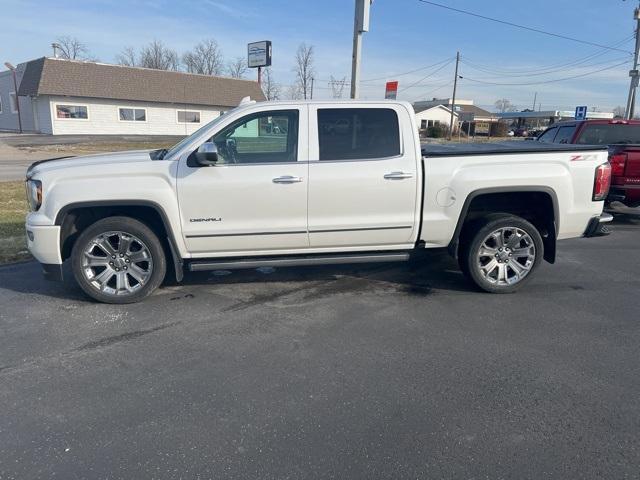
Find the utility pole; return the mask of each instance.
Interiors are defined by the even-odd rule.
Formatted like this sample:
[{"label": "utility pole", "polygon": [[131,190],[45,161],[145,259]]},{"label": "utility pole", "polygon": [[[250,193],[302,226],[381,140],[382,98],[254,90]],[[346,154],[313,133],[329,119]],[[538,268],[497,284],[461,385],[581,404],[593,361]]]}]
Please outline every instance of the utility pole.
[{"label": "utility pole", "polygon": [[534,97],[533,105],[532,110],[535,111],[537,102],[537,92],[535,92]]},{"label": "utility pole", "polygon": [[457,52],[456,61],[455,72],[453,92],[452,99],[451,111],[450,130],[448,138],[450,140],[452,140],[455,105],[457,86],[458,74],[460,55],[459,51]]},{"label": "utility pole", "polygon": [[640,8],[636,8],[634,11],[634,18],[636,22],[635,38],[636,36],[635,50],[633,68],[628,74],[631,78],[629,92],[625,116],[626,119],[632,119],[634,115],[636,94],[639,81],[638,63],[640,52]]},{"label": "utility pole", "polygon": [[362,43],[362,33],[369,31],[369,17],[370,7],[372,0],[355,0],[354,32],[352,60],[351,91],[351,99],[357,99],[359,95],[360,62]]},{"label": "utility pole", "polygon": [[312,75],[311,79],[310,94],[310,99],[313,99],[313,92],[314,82],[314,78]]}]

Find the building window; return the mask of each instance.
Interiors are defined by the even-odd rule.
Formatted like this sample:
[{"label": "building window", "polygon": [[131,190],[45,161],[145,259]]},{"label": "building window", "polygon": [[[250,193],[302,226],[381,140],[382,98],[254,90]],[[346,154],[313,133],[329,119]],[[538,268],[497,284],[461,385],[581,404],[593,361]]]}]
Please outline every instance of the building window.
[{"label": "building window", "polygon": [[56,117],[59,119],[88,119],[88,107],[83,105],[68,105],[60,104],[56,106]]},{"label": "building window", "polygon": [[177,119],[178,123],[200,123],[200,111],[195,111],[177,110]]},{"label": "building window", "polygon": [[15,92],[10,92],[10,102],[11,112],[13,113],[17,113],[18,111],[17,97]]},{"label": "building window", "polygon": [[126,108],[128,107],[122,108],[122,106],[119,110],[119,121],[142,122],[146,122],[146,109],[136,108]]},{"label": "building window", "polygon": [[426,129],[427,127],[427,120],[421,120],[421,127],[419,128],[423,129]]},{"label": "building window", "polygon": [[325,109],[318,109],[319,160],[336,160],[371,159],[395,156],[401,154],[398,116],[394,110],[383,108],[357,108]]}]

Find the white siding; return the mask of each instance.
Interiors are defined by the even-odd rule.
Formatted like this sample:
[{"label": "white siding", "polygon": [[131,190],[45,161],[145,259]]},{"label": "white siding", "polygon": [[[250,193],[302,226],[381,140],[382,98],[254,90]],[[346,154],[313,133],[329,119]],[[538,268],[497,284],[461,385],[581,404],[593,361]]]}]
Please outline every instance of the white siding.
[{"label": "white siding", "polygon": [[[157,135],[186,135],[190,134],[206,123],[218,117],[221,111],[227,111],[229,107],[209,107],[193,105],[183,105],[143,102],[122,101],[74,97],[52,97],[39,97],[38,101],[46,101],[50,110],[50,120],[54,134],[134,134]],[[88,119],[57,119],[56,114],[56,104],[73,105],[84,105],[88,107]],[[118,107],[146,108],[146,122],[140,122],[120,121]],[[191,110],[200,112],[200,123],[184,124],[177,121],[177,110]],[[42,131],[44,123],[40,123]]]},{"label": "white siding", "polygon": [[[434,107],[423,111],[416,114],[416,119],[419,128],[421,125],[421,120],[427,120],[438,121],[446,126],[450,126],[451,118],[451,114],[449,110],[444,108],[438,107]],[[458,121],[457,120],[457,115],[454,115],[454,122]]]}]

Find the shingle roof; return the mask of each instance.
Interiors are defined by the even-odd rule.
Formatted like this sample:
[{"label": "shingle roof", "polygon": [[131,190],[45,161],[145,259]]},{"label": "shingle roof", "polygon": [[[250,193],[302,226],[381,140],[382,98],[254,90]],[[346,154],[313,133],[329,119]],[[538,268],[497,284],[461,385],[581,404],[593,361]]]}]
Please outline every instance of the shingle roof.
[{"label": "shingle roof", "polygon": [[254,81],[170,71],[48,58],[40,58],[26,63],[25,70],[19,89],[19,96],[54,95],[124,100],[217,106],[237,106],[243,97],[248,96],[255,100],[266,100],[258,83]]}]

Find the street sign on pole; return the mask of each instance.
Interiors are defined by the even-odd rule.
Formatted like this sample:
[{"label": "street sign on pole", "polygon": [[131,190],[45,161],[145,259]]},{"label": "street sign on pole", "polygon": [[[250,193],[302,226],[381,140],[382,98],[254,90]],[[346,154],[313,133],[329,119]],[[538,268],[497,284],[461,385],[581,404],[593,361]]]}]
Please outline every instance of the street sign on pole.
[{"label": "street sign on pole", "polygon": [[385,95],[385,99],[389,99],[394,100],[397,98],[398,85],[398,81],[390,81],[386,83]]},{"label": "street sign on pole", "polygon": [[586,106],[577,106],[575,112],[575,120],[585,120],[587,116],[588,107]]}]

